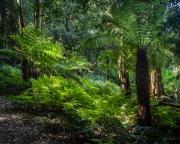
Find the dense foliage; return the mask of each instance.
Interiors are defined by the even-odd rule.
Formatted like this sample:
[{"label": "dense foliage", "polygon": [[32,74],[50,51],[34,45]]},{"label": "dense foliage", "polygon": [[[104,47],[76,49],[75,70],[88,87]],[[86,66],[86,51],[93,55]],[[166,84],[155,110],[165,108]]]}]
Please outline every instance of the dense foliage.
[{"label": "dense foliage", "polygon": [[22,91],[28,88],[29,86],[29,84],[22,81],[21,78],[19,69],[11,67],[12,66],[6,65],[0,65],[0,88],[1,86],[0,93],[3,95],[8,93],[11,94],[18,94]]},{"label": "dense foliage", "polygon": [[180,67],[179,52],[180,46],[179,31],[179,25],[180,3],[175,0],[155,0],[151,1],[137,0],[108,0],[100,1],[96,0],[92,1],[88,0],[54,0],[50,1],[12,0],[1,0],[0,6],[0,96],[7,95],[9,100],[21,110],[30,111],[42,111],[51,115],[51,111],[69,120],[72,125],[72,129],[92,135],[92,142],[101,143],[169,143],[178,141],[177,134],[172,132],[180,129],[179,125],[180,121]]}]

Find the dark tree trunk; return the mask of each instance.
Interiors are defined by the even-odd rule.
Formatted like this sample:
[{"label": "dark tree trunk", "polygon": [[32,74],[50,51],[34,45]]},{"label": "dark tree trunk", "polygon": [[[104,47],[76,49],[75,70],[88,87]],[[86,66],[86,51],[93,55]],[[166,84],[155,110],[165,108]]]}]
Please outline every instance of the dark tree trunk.
[{"label": "dark tree trunk", "polygon": [[151,124],[151,119],[150,104],[149,87],[149,77],[148,66],[147,53],[145,49],[143,48],[141,48],[137,50],[137,55],[136,72],[136,83],[137,89],[138,107],[138,124],[142,126],[150,126]]},{"label": "dark tree trunk", "polygon": [[163,85],[162,80],[161,69],[159,68],[154,68],[151,73],[151,95],[158,98],[164,94]]},{"label": "dark tree trunk", "polygon": [[28,63],[27,59],[23,58],[21,66],[22,74],[22,78],[25,82],[26,81],[29,79],[29,70]]},{"label": "dark tree trunk", "polygon": [[1,23],[0,28],[0,48],[5,48],[5,20],[6,16],[5,7],[5,1],[3,0],[0,2],[0,19],[1,17],[0,25]]},{"label": "dark tree trunk", "polygon": [[[29,75],[29,70],[28,63],[27,59],[23,56],[21,67],[22,73],[22,78],[25,82],[26,81],[28,80],[30,76]],[[21,0],[17,0],[17,4],[19,12],[19,23],[20,29],[24,28],[25,27],[23,15],[21,3]]]},{"label": "dark tree trunk", "polygon": [[34,17],[34,21],[36,28],[40,28],[41,26],[41,21],[40,14],[41,16],[40,5],[40,0],[35,0],[35,4]]}]

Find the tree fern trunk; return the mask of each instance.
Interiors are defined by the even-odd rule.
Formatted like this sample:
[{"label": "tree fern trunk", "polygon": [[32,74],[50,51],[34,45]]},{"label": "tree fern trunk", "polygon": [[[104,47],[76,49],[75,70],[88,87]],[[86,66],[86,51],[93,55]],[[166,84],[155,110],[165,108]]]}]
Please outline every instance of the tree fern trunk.
[{"label": "tree fern trunk", "polygon": [[130,95],[131,93],[130,85],[129,74],[127,69],[121,57],[119,60],[119,70],[120,68],[119,75],[119,79],[121,88],[125,91],[126,95]]},{"label": "tree fern trunk", "polygon": [[159,68],[154,68],[152,72],[151,73],[151,95],[158,98],[164,94],[163,90],[163,86],[161,73],[161,69]]},{"label": "tree fern trunk", "polygon": [[149,87],[149,77],[148,66],[147,53],[145,49],[143,48],[141,48],[137,50],[137,55],[136,72],[136,83],[137,89],[138,107],[138,124],[142,126],[147,126],[151,125],[151,119],[150,104]]},{"label": "tree fern trunk", "polygon": [[27,59],[24,58],[22,61],[21,67],[22,73],[22,78],[25,82],[26,81],[29,79],[29,70],[28,63]]}]

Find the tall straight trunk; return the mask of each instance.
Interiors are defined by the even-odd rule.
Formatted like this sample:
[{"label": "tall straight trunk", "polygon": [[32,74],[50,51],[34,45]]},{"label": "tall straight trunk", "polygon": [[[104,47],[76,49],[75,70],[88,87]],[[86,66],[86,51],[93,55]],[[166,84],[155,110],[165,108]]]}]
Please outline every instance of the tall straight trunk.
[{"label": "tall straight trunk", "polygon": [[154,68],[151,73],[151,95],[158,98],[164,94],[163,85],[162,80],[161,69],[159,68]]},{"label": "tall straight trunk", "polygon": [[20,29],[24,28],[25,27],[23,15],[22,8],[21,0],[17,0],[17,4],[19,13],[19,23]]},{"label": "tall straight trunk", "polygon": [[121,88],[125,91],[126,95],[130,95],[131,93],[130,85],[129,74],[127,69],[125,65],[122,57],[120,57],[118,61],[119,65],[119,70],[120,68],[119,73],[119,79]]},{"label": "tall straight trunk", "polygon": [[[28,63],[27,59],[23,56],[21,67],[22,73],[22,78],[25,82],[26,81],[29,79],[29,72]],[[20,29],[24,28],[25,27],[23,15],[22,8],[21,0],[17,0],[17,4],[19,13],[19,23]]]},{"label": "tall straight trunk", "polygon": [[41,16],[40,4],[40,0],[35,0],[35,4],[34,15],[34,23],[36,27],[37,28],[41,28],[41,19],[40,14]]},{"label": "tall straight trunk", "polygon": [[[34,0],[34,25],[37,29],[41,29],[41,13],[40,2],[41,4],[40,0]],[[39,75],[39,73],[37,68],[32,62],[31,65],[31,71],[30,72],[32,77],[37,78]]]},{"label": "tall straight trunk", "polygon": [[0,43],[0,48],[5,48],[5,22],[6,18],[5,20],[6,16],[5,5],[5,0],[2,0],[0,3],[1,4],[0,9],[1,16],[1,20],[0,35],[1,36]]},{"label": "tall straight trunk", "polygon": [[147,126],[151,125],[151,120],[150,103],[149,86],[149,75],[148,66],[147,53],[146,49],[142,48],[140,48],[137,50],[137,54],[136,71],[136,82],[137,90],[138,108],[138,124],[142,126]]}]

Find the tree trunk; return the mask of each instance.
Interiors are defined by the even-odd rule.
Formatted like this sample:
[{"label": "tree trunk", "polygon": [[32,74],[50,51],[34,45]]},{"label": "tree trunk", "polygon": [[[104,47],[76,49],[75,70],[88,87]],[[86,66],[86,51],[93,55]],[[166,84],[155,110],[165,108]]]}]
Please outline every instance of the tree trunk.
[{"label": "tree trunk", "polygon": [[24,28],[25,27],[23,15],[22,8],[21,0],[17,0],[17,4],[19,13],[19,23],[20,29]]},{"label": "tree trunk", "polygon": [[21,66],[22,74],[22,78],[25,82],[26,81],[29,79],[29,71],[28,62],[26,58],[23,58]]},{"label": "tree trunk", "polygon": [[3,0],[0,2],[0,19],[1,17],[0,24],[1,24],[0,29],[0,48],[5,48],[5,20],[6,16],[5,7],[5,1]]},{"label": "tree trunk", "polygon": [[[34,25],[37,29],[41,29],[41,11],[40,4],[40,0],[35,0],[34,3]],[[37,68],[32,62],[31,64],[31,68],[30,75],[35,78],[37,78],[39,75],[39,73]]]},{"label": "tree trunk", "polygon": [[143,48],[141,48],[137,50],[137,54],[136,71],[136,82],[137,90],[138,108],[138,124],[142,126],[150,126],[151,124],[151,119],[150,104],[149,87],[149,77],[148,66],[147,53],[145,49]]},{"label": "tree trunk", "polygon": [[161,69],[159,68],[154,68],[151,73],[151,95],[158,98],[164,94],[163,89],[162,78],[161,73]]},{"label": "tree trunk", "polygon": [[[27,59],[23,56],[22,64],[21,65],[22,74],[22,78],[25,82],[26,81],[29,79],[29,72],[28,63]],[[17,4],[19,12],[19,23],[20,29],[24,28],[25,27],[23,15],[21,3],[21,0],[17,0]]]},{"label": "tree trunk", "polygon": [[41,20],[40,13],[41,15],[40,6],[40,0],[35,0],[35,4],[34,15],[34,23],[36,27],[37,28],[41,28]]},{"label": "tree trunk", "polygon": [[127,70],[125,65],[121,57],[119,59],[119,63],[118,61],[120,70],[119,73],[119,79],[121,88],[125,91],[126,95],[130,95],[131,94],[130,83],[128,70]]}]

